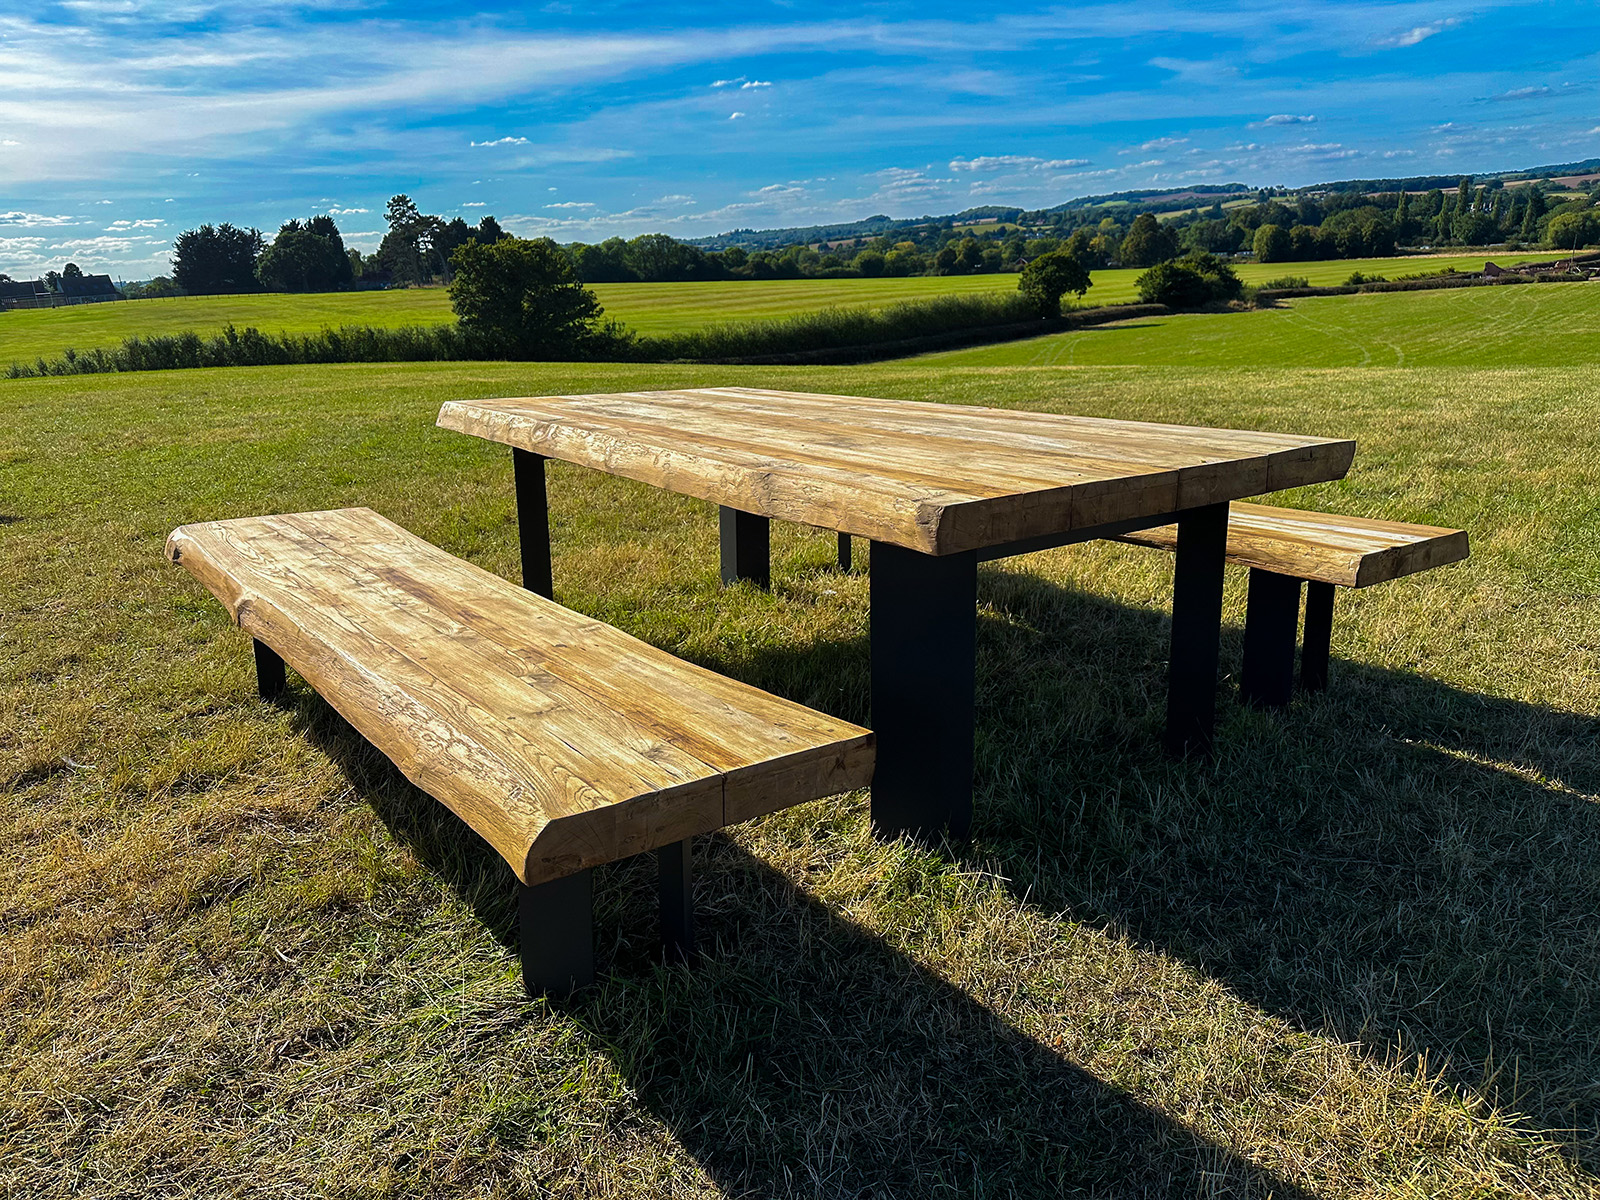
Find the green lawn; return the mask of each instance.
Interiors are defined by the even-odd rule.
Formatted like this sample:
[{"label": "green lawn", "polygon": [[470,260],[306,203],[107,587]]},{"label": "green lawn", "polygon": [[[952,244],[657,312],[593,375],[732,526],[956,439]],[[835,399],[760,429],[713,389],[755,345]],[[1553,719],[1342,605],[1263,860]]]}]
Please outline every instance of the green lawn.
[{"label": "green lawn", "polygon": [[[1600,648],[1596,374],[1560,365],[1314,368],[1261,365],[1242,347],[1228,366],[979,366],[918,360],[858,368],[791,369],[465,364],[241,369],[5,382],[0,448],[0,1078],[0,1192],[9,1195],[830,1195],[1594,1197],[1600,1184]],[[597,880],[601,984],[566,1007],[524,1001],[511,945],[510,876],[486,848],[405,781],[298,683],[284,708],[254,698],[248,641],[160,548],[179,522],[361,503],[508,577],[517,563],[508,454],[431,424],[447,397],[738,383],[1356,437],[1351,476],[1287,500],[1470,528],[1471,562],[1339,598],[1332,690],[1274,716],[1235,703],[1244,578],[1230,575],[1217,759],[1173,764],[1160,754],[1170,556],[1111,544],[1068,548],[985,567],[980,578],[978,783],[973,841],[935,851],[874,842],[862,793],[815,803],[703,841],[697,866],[706,962],[695,972],[652,966],[649,864],[619,864]],[[773,593],[718,587],[710,506],[557,463],[551,471],[557,598],[699,662],[842,716],[867,722],[867,576],[829,571],[831,536],[775,528]]]},{"label": "green lawn", "polygon": [[930,367],[1073,366],[1158,366],[1209,368],[1251,365],[1291,367],[1572,367],[1600,365],[1600,285],[1552,284],[1488,288],[1299,298],[1273,308],[1226,314],[1182,314],[1146,318],[1027,340],[930,355],[918,360]]},{"label": "green lawn", "polygon": [[[79,350],[111,346],[128,336],[186,331],[216,332],[229,323],[268,331],[310,332],[342,324],[388,326],[445,322],[452,318],[445,290],[432,288],[376,292],[173,298],[71,308],[0,313],[0,364],[55,356],[70,347]],[[941,294],[1015,289],[1015,274],[895,279],[792,280],[593,285],[608,315],[646,334],[670,333],[718,322],[735,322],[786,315],[833,305],[878,305]],[[1250,284],[1288,274],[1304,276],[1317,284],[1342,283],[1354,269],[1393,275],[1452,266],[1461,269],[1482,269],[1482,255],[1298,264],[1242,265],[1239,273]],[[1135,300],[1136,269],[1096,271],[1086,303],[1121,303]],[[1548,253],[1512,256],[1516,259],[1555,257]]]}]

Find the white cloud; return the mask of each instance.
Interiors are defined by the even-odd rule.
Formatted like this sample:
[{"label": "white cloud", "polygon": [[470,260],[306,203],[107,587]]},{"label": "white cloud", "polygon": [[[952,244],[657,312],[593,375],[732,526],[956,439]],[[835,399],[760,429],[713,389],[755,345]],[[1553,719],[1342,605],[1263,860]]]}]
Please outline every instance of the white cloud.
[{"label": "white cloud", "polygon": [[750,89],[769,88],[774,85],[769,81],[755,80],[747,80],[740,85],[741,89]]},{"label": "white cloud", "polygon": [[744,118],[748,115],[742,111],[735,111],[730,114],[728,120],[735,120]]},{"label": "white cloud", "polygon": [[369,209],[362,207],[333,207],[328,210],[330,215],[341,215],[364,214],[368,213]]},{"label": "white cloud", "polygon": [[1138,145],[1137,150],[1146,152],[1172,149],[1187,144],[1190,139],[1174,137],[1160,137]]},{"label": "white cloud", "polygon": [[486,207],[485,202],[465,202],[459,206],[465,208],[479,208]]},{"label": "white cloud", "polygon": [[658,198],[654,203],[661,204],[671,204],[676,205],[691,204],[695,203],[694,197],[684,194],[670,194]]},{"label": "white cloud", "polygon": [[1131,164],[1131,169],[1138,169],[1165,165],[1165,160],[1157,159],[1151,159],[1136,163]]},{"label": "white cloud", "polygon": [[595,204],[591,202],[573,202],[569,201],[555,203],[543,206],[552,209],[564,209],[571,210],[596,208]]},{"label": "white cloud", "polygon": [[1318,117],[1314,115],[1274,114],[1259,122],[1251,123],[1250,128],[1302,125],[1317,123]]},{"label": "white cloud", "polygon": [[745,77],[741,76],[733,79],[719,79],[712,82],[710,86],[716,89],[739,85],[745,81]]},{"label": "white cloud", "polygon": [[22,143],[13,139],[7,139],[3,140],[0,140],[0,146],[11,147],[16,147],[21,145]]},{"label": "white cloud", "polygon": [[146,219],[135,221],[124,220],[113,221],[105,232],[113,233],[131,229],[148,228],[161,228],[165,223],[157,219]]},{"label": "white cloud", "polygon": [[1359,157],[1362,151],[1345,147],[1339,143],[1323,143],[1319,144],[1307,143],[1298,146],[1288,147],[1285,152],[1292,154],[1300,154],[1323,160],[1338,160]]},{"label": "white cloud", "polygon": [[1004,171],[1060,171],[1088,165],[1089,159],[1045,159],[1035,156],[999,155],[995,156],[981,156],[970,159],[958,157],[949,163],[949,170],[985,173]]},{"label": "white cloud", "polygon": [[1536,85],[1512,89],[1489,98],[1493,101],[1500,102],[1525,100],[1539,98],[1553,94],[1554,89],[1544,85]]},{"label": "white cloud", "polygon": [[1461,24],[1461,18],[1451,17],[1412,27],[1395,30],[1373,40],[1373,45],[1384,48],[1410,47],[1417,44],[1446,30]]},{"label": "white cloud", "polygon": [[62,215],[52,216],[20,211],[0,212],[0,226],[15,226],[25,228],[57,227],[75,224],[79,218]]},{"label": "white cloud", "polygon": [[526,137],[508,135],[495,140],[483,141],[471,141],[470,145],[475,148],[514,145],[525,145],[530,143]]}]

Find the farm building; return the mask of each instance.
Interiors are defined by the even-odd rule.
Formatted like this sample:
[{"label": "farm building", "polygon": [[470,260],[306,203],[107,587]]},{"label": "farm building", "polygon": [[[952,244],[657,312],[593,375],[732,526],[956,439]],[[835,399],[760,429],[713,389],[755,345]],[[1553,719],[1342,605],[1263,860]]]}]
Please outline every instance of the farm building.
[{"label": "farm building", "polygon": [[23,308],[44,308],[113,301],[123,298],[110,277],[102,274],[60,278],[58,285],[60,290],[52,292],[44,279],[13,281],[0,279],[0,309]]}]

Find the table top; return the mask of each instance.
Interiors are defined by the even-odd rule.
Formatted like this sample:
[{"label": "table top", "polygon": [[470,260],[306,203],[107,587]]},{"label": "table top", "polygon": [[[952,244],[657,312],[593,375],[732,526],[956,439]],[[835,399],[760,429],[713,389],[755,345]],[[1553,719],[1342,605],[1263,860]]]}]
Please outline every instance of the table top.
[{"label": "table top", "polygon": [[949,554],[1154,516],[1343,477],[1354,458],[1354,441],[1285,434],[1212,429],[960,405],[737,388],[705,389],[449,401],[441,409],[437,425],[761,515],[826,528],[932,554]]}]

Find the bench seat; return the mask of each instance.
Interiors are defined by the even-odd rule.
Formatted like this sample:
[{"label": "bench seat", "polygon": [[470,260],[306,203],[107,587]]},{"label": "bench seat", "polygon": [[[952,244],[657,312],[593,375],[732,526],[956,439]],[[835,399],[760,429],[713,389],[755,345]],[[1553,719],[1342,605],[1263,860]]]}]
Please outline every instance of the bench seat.
[{"label": "bench seat", "polygon": [[[700,668],[442,551],[367,508],[188,524],[171,533],[167,555],[205,585],[257,644],[263,692],[280,688],[285,661],[415,784],[451,808],[504,858],[524,889],[536,891],[629,855],[686,844],[688,839],[774,810],[869,784],[875,759],[872,732]],[[568,910],[587,901],[568,886]]]},{"label": "bench seat", "polygon": [[[1469,552],[1467,531],[1236,502],[1229,506],[1226,561],[1250,568],[1244,656],[1240,684],[1245,700],[1263,707],[1280,707],[1288,702],[1293,686],[1293,648],[1300,617],[1301,582],[1307,585],[1300,676],[1302,690],[1319,691],[1326,688],[1335,587],[1362,588],[1467,559]],[[1177,525],[1167,525],[1125,534],[1117,540],[1174,551],[1177,544]]]}]

